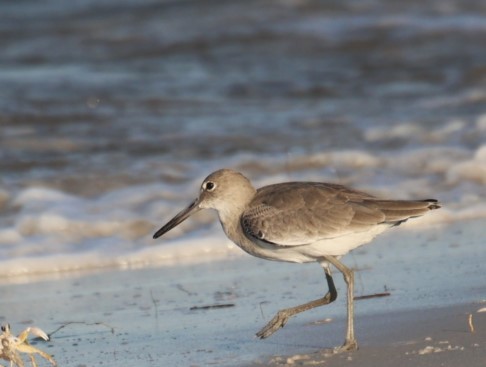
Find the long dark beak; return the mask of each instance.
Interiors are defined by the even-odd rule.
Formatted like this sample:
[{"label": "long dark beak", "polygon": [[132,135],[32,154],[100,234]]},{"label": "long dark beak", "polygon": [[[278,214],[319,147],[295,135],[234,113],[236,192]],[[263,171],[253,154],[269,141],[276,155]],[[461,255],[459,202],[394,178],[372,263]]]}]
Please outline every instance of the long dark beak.
[{"label": "long dark beak", "polygon": [[158,238],[178,225],[188,218],[188,217],[202,209],[198,206],[199,202],[199,199],[194,200],[189,206],[180,212],[166,224],[156,232],[153,236],[154,239]]}]

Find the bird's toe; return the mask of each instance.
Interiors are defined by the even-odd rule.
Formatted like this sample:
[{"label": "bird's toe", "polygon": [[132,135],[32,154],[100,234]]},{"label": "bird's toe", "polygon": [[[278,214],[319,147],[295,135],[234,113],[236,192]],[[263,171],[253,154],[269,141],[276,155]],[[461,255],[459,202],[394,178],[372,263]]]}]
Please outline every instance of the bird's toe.
[{"label": "bird's toe", "polygon": [[287,322],[289,318],[289,315],[283,310],[284,311],[279,311],[276,316],[255,335],[261,339],[263,339],[269,337],[279,329],[283,327]]}]

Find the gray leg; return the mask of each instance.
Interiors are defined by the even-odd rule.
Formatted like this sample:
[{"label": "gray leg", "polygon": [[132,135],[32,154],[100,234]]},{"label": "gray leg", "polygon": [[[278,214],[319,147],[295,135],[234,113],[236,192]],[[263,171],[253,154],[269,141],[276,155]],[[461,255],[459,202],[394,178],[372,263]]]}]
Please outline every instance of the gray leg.
[{"label": "gray leg", "polygon": [[337,298],[337,293],[328,263],[321,263],[324,269],[329,289],[325,296],[319,299],[294,307],[280,310],[270,322],[255,335],[262,339],[269,337],[271,335],[286,324],[289,318],[297,314],[308,310],[314,308],[331,303]]},{"label": "gray leg", "polygon": [[326,260],[338,269],[343,275],[345,281],[347,285],[347,327],[346,338],[344,344],[340,347],[336,348],[335,351],[337,353],[345,351],[358,350],[358,345],[354,335],[354,301],[353,303],[354,295],[354,272],[339,261],[335,257],[327,256]]}]

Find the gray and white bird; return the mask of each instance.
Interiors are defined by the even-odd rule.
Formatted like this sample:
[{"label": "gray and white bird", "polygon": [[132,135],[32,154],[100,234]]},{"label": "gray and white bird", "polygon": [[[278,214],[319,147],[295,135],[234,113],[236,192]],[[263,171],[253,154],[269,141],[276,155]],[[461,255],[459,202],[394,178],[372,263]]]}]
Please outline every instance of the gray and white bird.
[{"label": "gray and white bird", "polygon": [[332,265],[342,273],[347,286],[347,330],[344,344],[334,350],[337,352],[357,349],[358,345],[354,334],[353,315],[354,272],[339,260],[341,256],[358,247],[369,242],[379,234],[412,218],[419,217],[434,209],[441,208],[436,199],[416,200],[383,200],[368,194],[341,185],[316,182],[287,182],[270,185],[255,189],[249,180],[239,172],[227,169],[221,169],[209,175],[202,183],[198,198],[155,233],[153,237],[158,238],[201,209],[215,209],[227,237],[247,253],[257,257],[269,260],[299,263],[318,262],[324,270],[329,290],[322,298],[294,307],[280,310],[256,335],[260,338],[267,338],[286,324],[289,318],[301,312],[333,302],[338,295],[332,278],[330,266]]}]

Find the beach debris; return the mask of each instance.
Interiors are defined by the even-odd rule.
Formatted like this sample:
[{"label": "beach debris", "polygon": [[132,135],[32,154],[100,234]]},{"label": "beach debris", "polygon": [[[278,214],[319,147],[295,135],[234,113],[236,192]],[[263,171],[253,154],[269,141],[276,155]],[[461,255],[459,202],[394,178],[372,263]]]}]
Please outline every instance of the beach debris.
[{"label": "beach debris", "polygon": [[419,350],[418,353],[420,355],[428,354],[433,353],[438,353],[443,351],[443,349],[438,347],[434,347],[430,345],[428,345],[424,348]]},{"label": "beach debris", "polygon": [[268,304],[270,302],[266,301],[261,301],[259,305],[262,318],[265,319],[265,316],[262,305],[264,304]]},{"label": "beach debris", "polygon": [[236,305],[232,303],[228,304],[217,304],[201,306],[194,306],[189,309],[191,310],[201,310],[216,309],[233,307]]},{"label": "beach debris", "polygon": [[469,328],[471,333],[474,333],[475,331],[473,323],[473,316],[471,312],[468,316],[468,322]]},{"label": "beach debris", "polygon": [[437,353],[453,351],[464,351],[466,347],[457,345],[453,346],[450,341],[446,340],[442,340],[434,342],[432,337],[424,337],[424,341],[428,343],[424,348],[404,353],[407,355],[423,355]]},{"label": "beach debris", "polygon": [[324,318],[326,319],[322,319],[314,321],[308,324],[309,325],[318,325],[330,323],[332,322],[332,318]]},{"label": "beach debris", "polygon": [[50,340],[49,336],[39,328],[35,327],[29,327],[24,330],[17,336],[11,334],[10,328],[10,324],[4,324],[1,328],[2,333],[0,335],[0,358],[10,362],[10,366],[24,367],[24,362],[19,353],[27,353],[30,359],[33,367],[37,367],[37,366],[34,354],[38,354],[55,366],[57,365],[54,359],[49,355],[43,351],[30,345],[27,339],[29,334],[36,336],[46,341]]},{"label": "beach debris", "polygon": [[361,300],[375,298],[390,296],[392,294],[389,292],[381,292],[383,293],[378,293],[367,295],[360,296],[356,296],[355,295],[354,300]]},{"label": "beach debris", "polygon": [[90,323],[82,321],[70,321],[64,323],[56,329],[50,333],[48,334],[48,338],[52,336],[55,333],[69,325],[78,324],[89,326],[93,326],[93,325],[97,326],[100,325],[110,329],[111,333],[114,334],[115,332],[115,328],[103,322],[94,322]]},{"label": "beach debris", "polygon": [[198,295],[197,294],[197,292],[193,292],[189,290],[188,290],[181,284],[176,284],[175,287],[179,290],[185,293],[190,296]]},{"label": "beach debris", "polygon": [[321,361],[314,360],[312,356],[308,354],[297,354],[295,355],[286,357],[280,356],[275,357],[270,360],[270,365],[283,366],[291,366],[295,365],[300,366],[309,366],[316,365],[323,366]]},{"label": "beach debris", "polygon": [[155,314],[155,318],[158,326],[158,305],[160,301],[154,297],[152,290],[150,290],[150,295],[152,302],[154,306]]},{"label": "beach debris", "polygon": [[298,354],[293,356],[287,357],[286,362],[287,365],[293,365],[300,362],[307,361],[311,359],[310,355],[306,354]]}]

